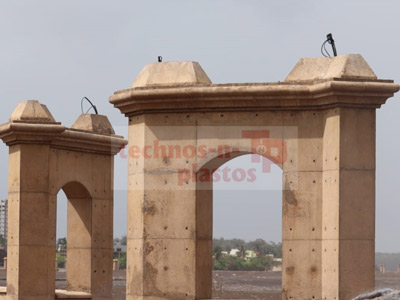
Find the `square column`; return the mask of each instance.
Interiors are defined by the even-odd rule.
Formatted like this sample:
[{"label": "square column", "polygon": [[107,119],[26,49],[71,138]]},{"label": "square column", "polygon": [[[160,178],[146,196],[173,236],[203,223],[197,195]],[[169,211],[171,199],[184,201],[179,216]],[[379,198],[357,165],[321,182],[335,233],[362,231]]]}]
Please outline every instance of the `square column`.
[{"label": "square column", "polygon": [[49,178],[49,145],[20,144],[10,147],[9,162],[9,229],[8,248],[7,291],[7,299],[11,300],[36,299],[54,299],[55,287],[55,277],[54,264],[55,259],[53,227],[49,226],[55,218],[54,211],[50,206],[48,190]]},{"label": "square column", "polygon": [[321,250],[321,231],[322,173],[322,146],[323,126],[325,115],[325,111],[293,111],[284,113],[283,128],[283,134],[287,149],[287,158],[283,165],[282,192],[282,299],[302,300],[307,299],[321,299],[321,279],[322,273]]},{"label": "square column", "polygon": [[364,292],[375,289],[375,145],[375,109],[338,108],[330,110],[327,115],[324,136],[324,146],[323,199],[322,218],[323,222],[322,241],[322,258],[323,266],[322,289],[322,296],[327,299],[350,299]]},{"label": "square column", "polygon": [[[130,118],[129,134],[132,139],[128,148],[129,156],[128,214],[127,255],[127,299],[152,299],[156,297],[160,299],[195,299],[195,291],[196,219],[194,218],[196,210],[196,185],[193,181],[181,183],[179,174],[186,165],[191,165],[195,160],[179,158],[174,155],[168,155],[168,145],[181,149],[188,145],[195,145],[195,127],[176,127],[176,131],[163,130],[162,122],[165,116],[144,116]],[[168,116],[173,119],[173,114]]]}]

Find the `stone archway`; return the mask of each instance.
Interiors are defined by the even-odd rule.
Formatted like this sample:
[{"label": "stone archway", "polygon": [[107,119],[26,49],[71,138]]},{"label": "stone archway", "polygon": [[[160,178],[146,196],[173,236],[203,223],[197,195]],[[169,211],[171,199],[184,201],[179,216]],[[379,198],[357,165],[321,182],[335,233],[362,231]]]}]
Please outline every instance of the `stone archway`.
[{"label": "stone archway", "polygon": [[[209,199],[209,188],[202,189],[197,180],[196,172],[219,155],[215,146],[226,145],[235,152],[260,152],[251,139],[242,135],[242,130],[269,131],[269,135],[254,139],[267,141],[266,147],[272,147],[271,139],[279,140],[287,155],[281,162],[283,174],[283,299],[313,299],[346,300],[364,291],[374,289],[375,143],[375,111],[400,88],[389,80],[379,80],[360,55],[345,55],[333,58],[301,59],[283,83],[213,84],[197,62],[175,62],[157,63],[146,66],[129,89],[116,92],[109,101],[129,118],[128,250],[127,257],[127,299],[205,299],[211,297],[210,274],[211,262],[202,258],[209,256],[211,244],[208,225],[209,206],[200,199]],[[207,148],[205,157],[199,155],[203,150],[199,146]]]},{"label": "stone archway", "polygon": [[92,245],[92,198],[85,186],[78,182],[69,182],[62,187],[67,199],[67,258],[66,267],[66,283],[68,291],[82,291],[87,293],[91,293],[91,288],[92,284],[91,279],[92,267],[91,269]]},{"label": "stone archway", "polygon": [[9,147],[9,185],[8,189],[9,211],[7,288],[6,299],[55,299],[55,269],[56,207],[58,191],[63,188],[69,200],[68,230],[72,234],[68,244],[68,253],[73,258],[68,260],[68,290],[57,292],[64,298],[111,299],[112,279],[113,223],[113,164],[114,156],[126,142],[122,137],[115,135],[111,125],[106,116],[98,115],[82,114],[71,128],[66,128],[54,120],[47,107],[34,100],[19,103],[11,116],[9,122],[0,126],[0,137]]},{"label": "stone archway", "polygon": [[[196,177],[196,207],[195,211],[196,243],[196,269],[195,285],[196,287],[196,297],[199,299],[212,299],[212,249],[214,216],[213,207],[213,187],[214,179],[221,180],[228,183],[234,175],[234,171],[242,171],[239,178],[253,178],[247,174],[251,169],[251,165],[247,170],[235,169],[220,174],[216,178],[214,171],[219,168],[227,162],[242,155],[250,154],[260,154],[248,139],[244,139],[241,141],[235,141],[233,145],[229,143],[230,138],[226,139],[223,134],[215,133],[214,137],[219,136],[219,142],[215,143],[216,139],[209,135],[207,139],[215,142],[208,145],[201,144],[209,148],[224,149],[224,154],[215,157],[208,161],[203,165],[197,168]],[[282,162],[283,157],[275,156],[271,156],[270,153],[262,153],[268,160],[265,165],[258,155],[255,156],[253,162],[263,164],[262,167],[266,167],[270,168],[272,163],[278,165],[281,169],[283,166]],[[272,138],[269,141],[268,151],[273,146],[277,146],[273,140],[280,141],[279,145],[283,144],[281,138],[277,138],[276,134],[280,135],[275,128],[269,127],[269,129],[261,130],[252,130],[251,134],[256,136],[260,133],[266,132],[273,133],[267,135]],[[236,149],[239,151],[229,152],[229,149]],[[230,135],[236,130],[230,130],[228,135]],[[249,129],[241,130],[240,131],[249,132]],[[251,183],[248,188],[251,189]],[[280,227],[285,226],[283,223]]]}]

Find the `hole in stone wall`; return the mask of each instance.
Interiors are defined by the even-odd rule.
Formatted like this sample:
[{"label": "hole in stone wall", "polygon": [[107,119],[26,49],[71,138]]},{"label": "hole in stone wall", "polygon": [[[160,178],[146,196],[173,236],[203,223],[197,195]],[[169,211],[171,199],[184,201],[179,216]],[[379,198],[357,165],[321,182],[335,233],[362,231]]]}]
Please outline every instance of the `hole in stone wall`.
[{"label": "hole in stone wall", "polygon": [[[213,291],[212,298],[234,299],[248,299],[253,298],[266,299],[281,298],[282,255],[281,243],[282,239],[282,170],[276,165],[267,159],[257,155],[248,154],[233,159],[220,166],[214,173],[213,192],[213,268],[212,285]],[[215,176],[216,172],[221,176]]]}]

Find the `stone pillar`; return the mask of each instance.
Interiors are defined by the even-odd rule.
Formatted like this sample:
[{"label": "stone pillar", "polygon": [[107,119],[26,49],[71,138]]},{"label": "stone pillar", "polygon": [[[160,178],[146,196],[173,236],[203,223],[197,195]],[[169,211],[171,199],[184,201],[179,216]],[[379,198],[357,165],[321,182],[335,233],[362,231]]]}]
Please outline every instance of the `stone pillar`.
[{"label": "stone pillar", "polygon": [[324,272],[322,284],[323,290],[323,297],[345,299],[350,299],[363,292],[374,289],[375,257],[375,120],[375,109],[361,108],[336,108],[329,111],[327,115],[324,133],[323,178],[323,206],[322,256]]},{"label": "stone pillar", "polygon": [[322,180],[322,138],[325,112],[321,111],[284,112],[283,125],[283,137],[288,151],[287,158],[283,164],[282,193],[282,286],[284,299],[320,299],[322,290],[321,283],[322,278],[321,245],[321,231],[322,188],[321,184]]},{"label": "stone pillar", "polygon": [[[9,191],[9,218],[19,220],[19,223],[9,222],[9,231],[8,250],[10,267],[7,272],[7,279],[8,295],[19,295],[19,299],[29,299],[23,297],[35,296],[39,299],[52,299],[55,290],[49,285],[49,281],[55,281],[54,266],[54,257],[52,253],[52,244],[48,224],[50,220],[48,194],[45,190],[48,178],[48,169],[47,156],[49,152],[49,145],[33,145],[25,144],[10,147],[10,156],[18,155],[20,159],[22,168],[11,170],[19,175],[10,174],[9,179],[12,178],[14,184]],[[31,280],[32,274],[35,274],[36,284],[32,287]],[[49,271],[49,262],[52,266]],[[43,172],[40,171],[44,167]]]},{"label": "stone pillar", "polygon": [[[177,173],[182,161],[174,157],[169,158],[160,153],[158,157],[132,154],[129,158],[128,220],[127,247],[127,299],[134,299],[145,294],[162,299],[169,298],[179,299],[195,297],[195,233],[196,229],[194,216],[195,210],[195,183],[179,185]],[[129,134],[133,142],[128,150],[143,149],[153,146],[155,142],[169,139],[172,132],[163,130],[158,116],[146,118],[138,117],[132,118],[129,125]],[[183,141],[175,140],[170,144],[182,148],[186,145],[195,143],[194,137],[195,127],[186,130],[177,134],[192,138]],[[150,131],[155,131],[155,135],[149,135]]]},{"label": "stone pillar", "polygon": [[55,242],[50,224],[55,217],[49,198],[49,167],[50,146],[51,142],[56,135],[62,132],[65,128],[55,121],[45,106],[36,101],[27,101],[19,104],[10,118],[10,122],[0,128],[2,140],[9,146],[8,213],[9,217],[8,228],[8,256],[7,283],[7,299],[44,299],[54,299],[54,287],[55,279],[54,264],[55,256],[54,252]]}]

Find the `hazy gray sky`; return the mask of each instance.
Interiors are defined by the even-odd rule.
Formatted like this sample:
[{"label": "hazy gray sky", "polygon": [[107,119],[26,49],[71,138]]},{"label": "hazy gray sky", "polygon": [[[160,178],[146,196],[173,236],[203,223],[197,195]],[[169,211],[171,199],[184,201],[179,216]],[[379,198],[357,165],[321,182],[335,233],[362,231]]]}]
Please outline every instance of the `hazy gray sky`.
[{"label": "hazy gray sky", "polygon": [[[0,122],[6,122],[18,102],[27,99],[36,99],[46,104],[56,119],[69,127],[80,114],[80,100],[85,95],[95,102],[101,114],[107,115],[119,134],[125,134],[127,121],[108,101],[108,97],[116,90],[128,88],[144,65],[154,62],[159,54],[166,60],[193,60],[199,62],[214,83],[233,82],[255,82],[282,81],[300,57],[320,57],[320,46],[328,32],[333,32],[339,54],[361,53],[379,78],[393,79],[400,83],[399,29],[400,21],[398,14],[400,7],[399,1],[231,1],[95,1],[37,1],[0,1],[0,97],[1,101]],[[400,251],[400,241],[397,237],[400,226],[400,206],[398,184],[400,161],[396,156],[400,151],[399,131],[400,127],[400,104],[398,95],[377,111],[377,216],[376,245],[377,251]],[[280,240],[281,215],[280,169],[257,181],[266,180],[277,183],[267,191],[234,191],[216,192],[214,236],[235,237],[249,239],[260,237],[276,241]],[[126,161],[117,157],[115,169],[115,235],[120,236],[126,232],[126,184],[127,174]],[[0,150],[0,197],[5,198],[7,194],[7,148],[4,144]],[[245,157],[229,163],[239,166],[248,164]],[[60,225],[61,235],[64,225]]]}]

